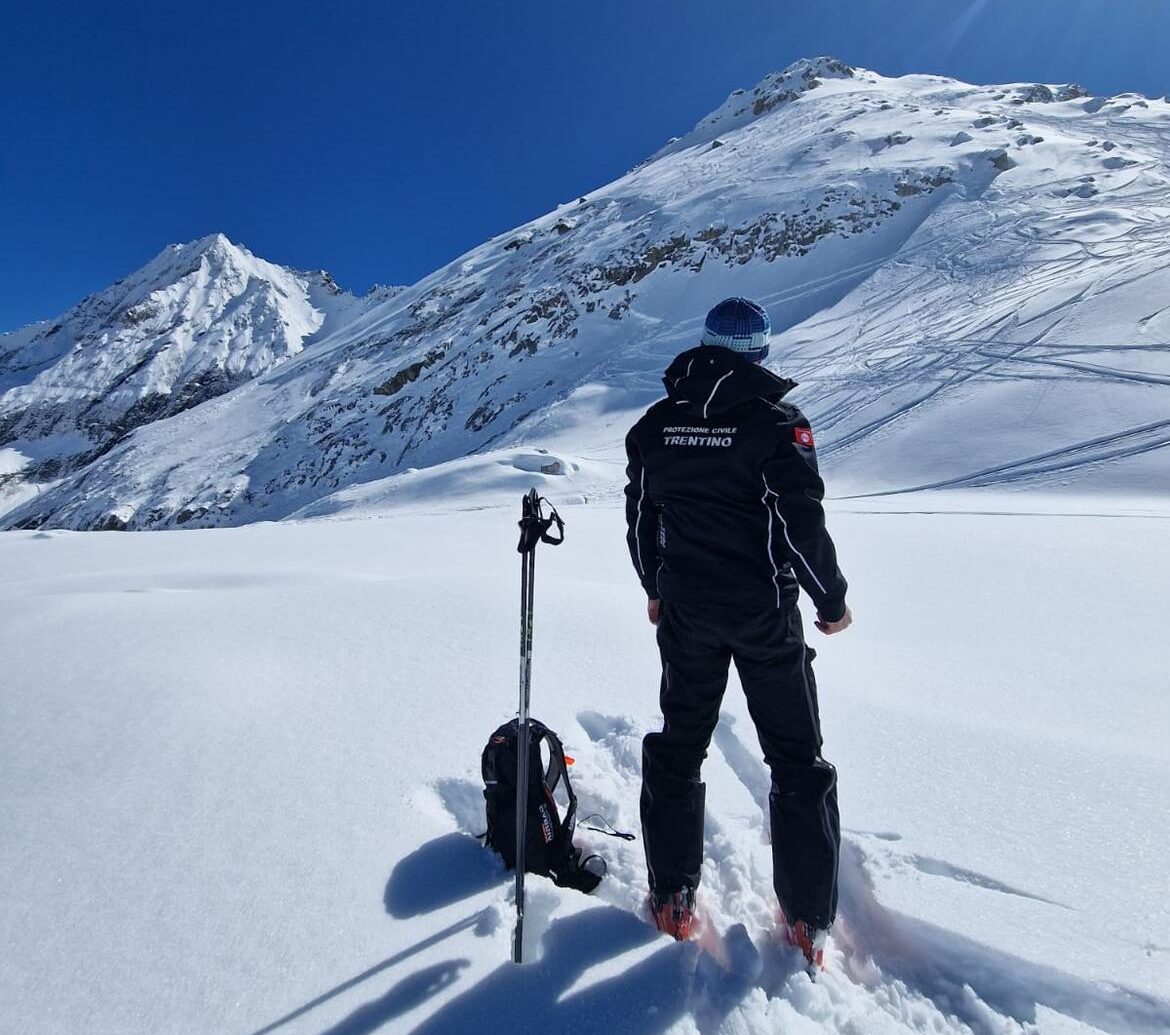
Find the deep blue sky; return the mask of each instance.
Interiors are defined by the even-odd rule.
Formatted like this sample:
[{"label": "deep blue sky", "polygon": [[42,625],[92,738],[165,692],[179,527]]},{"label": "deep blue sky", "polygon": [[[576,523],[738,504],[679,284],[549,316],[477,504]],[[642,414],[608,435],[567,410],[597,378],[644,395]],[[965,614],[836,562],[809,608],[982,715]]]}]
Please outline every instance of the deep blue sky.
[{"label": "deep blue sky", "polygon": [[1163,0],[694,0],[478,0],[336,0],[205,0],[193,4],[164,0],[5,0],[0,7],[0,331],[51,315],[141,265],[166,244],[221,230],[265,258],[303,268],[326,267],[348,288],[413,281],[483,240],[613,179],[721,103],[727,94],[800,57],[827,53],[892,76],[920,70],[980,82],[1076,80],[1101,95],[1132,90],[1160,97],[1170,91],[1170,6]]}]

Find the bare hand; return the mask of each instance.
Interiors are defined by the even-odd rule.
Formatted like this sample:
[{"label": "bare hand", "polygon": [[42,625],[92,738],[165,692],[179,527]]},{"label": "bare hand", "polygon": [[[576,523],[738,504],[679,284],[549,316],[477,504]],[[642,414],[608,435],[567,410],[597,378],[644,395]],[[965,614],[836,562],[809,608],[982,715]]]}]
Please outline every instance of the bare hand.
[{"label": "bare hand", "polygon": [[845,630],[851,625],[853,620],[851,610],[847,607],[842,617],[834,622],[827,621],[818,613],[817,618],[814,624],[819,631],[826,635],[831,635]]},{"label": "bare hand", "polygon": [[660,599],[649,599],[647,605],[647,612],[650,623],[656,626],[659,622],[660,604]]}]

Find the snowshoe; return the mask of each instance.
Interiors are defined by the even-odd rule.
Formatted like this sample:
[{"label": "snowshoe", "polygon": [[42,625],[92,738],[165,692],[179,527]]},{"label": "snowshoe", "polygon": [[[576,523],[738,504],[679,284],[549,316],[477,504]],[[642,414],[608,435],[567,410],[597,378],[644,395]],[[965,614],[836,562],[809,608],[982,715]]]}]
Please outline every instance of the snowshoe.
[{"label": "snowshoe", "polygon": [[785,940],[788,945],[800,950],[804,957],[810,974],[824,970],[824,952],[828,936],[828,930],[815,928],[803,921],[798,921],[790,924],[785,922],[783,926]]},{"label": "snowshoe", "polygon": [[680,941],[688,940],[697,930],[694,889],[685,888],[669,894],[652,893],[648,903],[652,918],[658,930],[668,934]]}]

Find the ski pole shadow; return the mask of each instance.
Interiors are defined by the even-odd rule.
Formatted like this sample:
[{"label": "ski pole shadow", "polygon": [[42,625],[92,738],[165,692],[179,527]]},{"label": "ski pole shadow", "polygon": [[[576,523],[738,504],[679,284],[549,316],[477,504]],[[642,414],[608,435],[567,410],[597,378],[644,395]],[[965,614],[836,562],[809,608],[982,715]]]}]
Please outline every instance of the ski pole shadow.
[{"label": "ski pole shadow", "polygon": [[564,1032],[585,1028],[613,1035],[656,1035],[668,1029],[692,1009],[691,992],[698,948],[692,944],[672,943],[611,978],[603,979],[579,991],[566,994],[588,969],[646,944],[658,937],[653,929],[625,910],[605,905],[552,921],[542,940],[543,955],[538,961],[520,966],[507,962],[466,992],[452,999],[413,1030],[412,1035],[463,1035],[474,1030],[489,1035],[510,1035],[515,1032],[516,1007],[522,1003],[524,1030]]},{"label": "ski pole shadow", "polygon": [[[251,1035],[266,1035],[297,1019],[364,982],[461,932],[474,929],[478,933],[489,933],[495,926],[496,912],[489,906],[456,922],[345,981],[273,1022],[255,1031]],[[376,1015],[383,1017],[377,1024],[384,1023],[393,1016],[411,1009],[456,979],[460,970],[467,965],[467,960],[455,960],[422,970],[401,982],[369,1007],[379,1007],[358,1019],[356,1013],[346,1020],[351,1021],[355,1027],[331,1029],[330,1035],[355,1035],[375,1028],[358,1026]]]},{"label": "ski pole shadow", "polygon": [[381,997],[360,1007],[321,1035],[368,1035],[397,1017],[419,1006],[457,980],[462,969],[469,965],[470,961],[463,959],[453,959],[425,967],[399,982]]},{"label": "ski pole shadow", "polygon": [[384,902],[387,913],[397,919],[409,918],[440,909],[505,883],[506,874],[497,857],[483,847],[478,839],[466,833],[457,832],[441,836],[423,845],[395,865],[385,889]]}]

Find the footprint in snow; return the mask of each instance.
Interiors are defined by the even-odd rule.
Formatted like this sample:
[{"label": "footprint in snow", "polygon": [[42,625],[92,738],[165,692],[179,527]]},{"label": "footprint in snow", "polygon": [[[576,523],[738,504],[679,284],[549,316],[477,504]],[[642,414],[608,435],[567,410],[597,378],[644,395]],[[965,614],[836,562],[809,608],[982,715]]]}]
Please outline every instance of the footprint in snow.
[{"label": "footprint in snow", "polygon": [[577,714],[577,721],[592,743],[598,746],[611,759],[616,773],[626,781],[634,779],[640,782],[642,739],[644,731],[630,716],[607,716],[597,712],[586,710]]},{"label": "footprint in snow", "polygon": [[467,779],[444,778],[434,781],[433,786],[444,808],[462,832],[474,835],[482,834],[486,826],[485,805],[482,786]]}]

